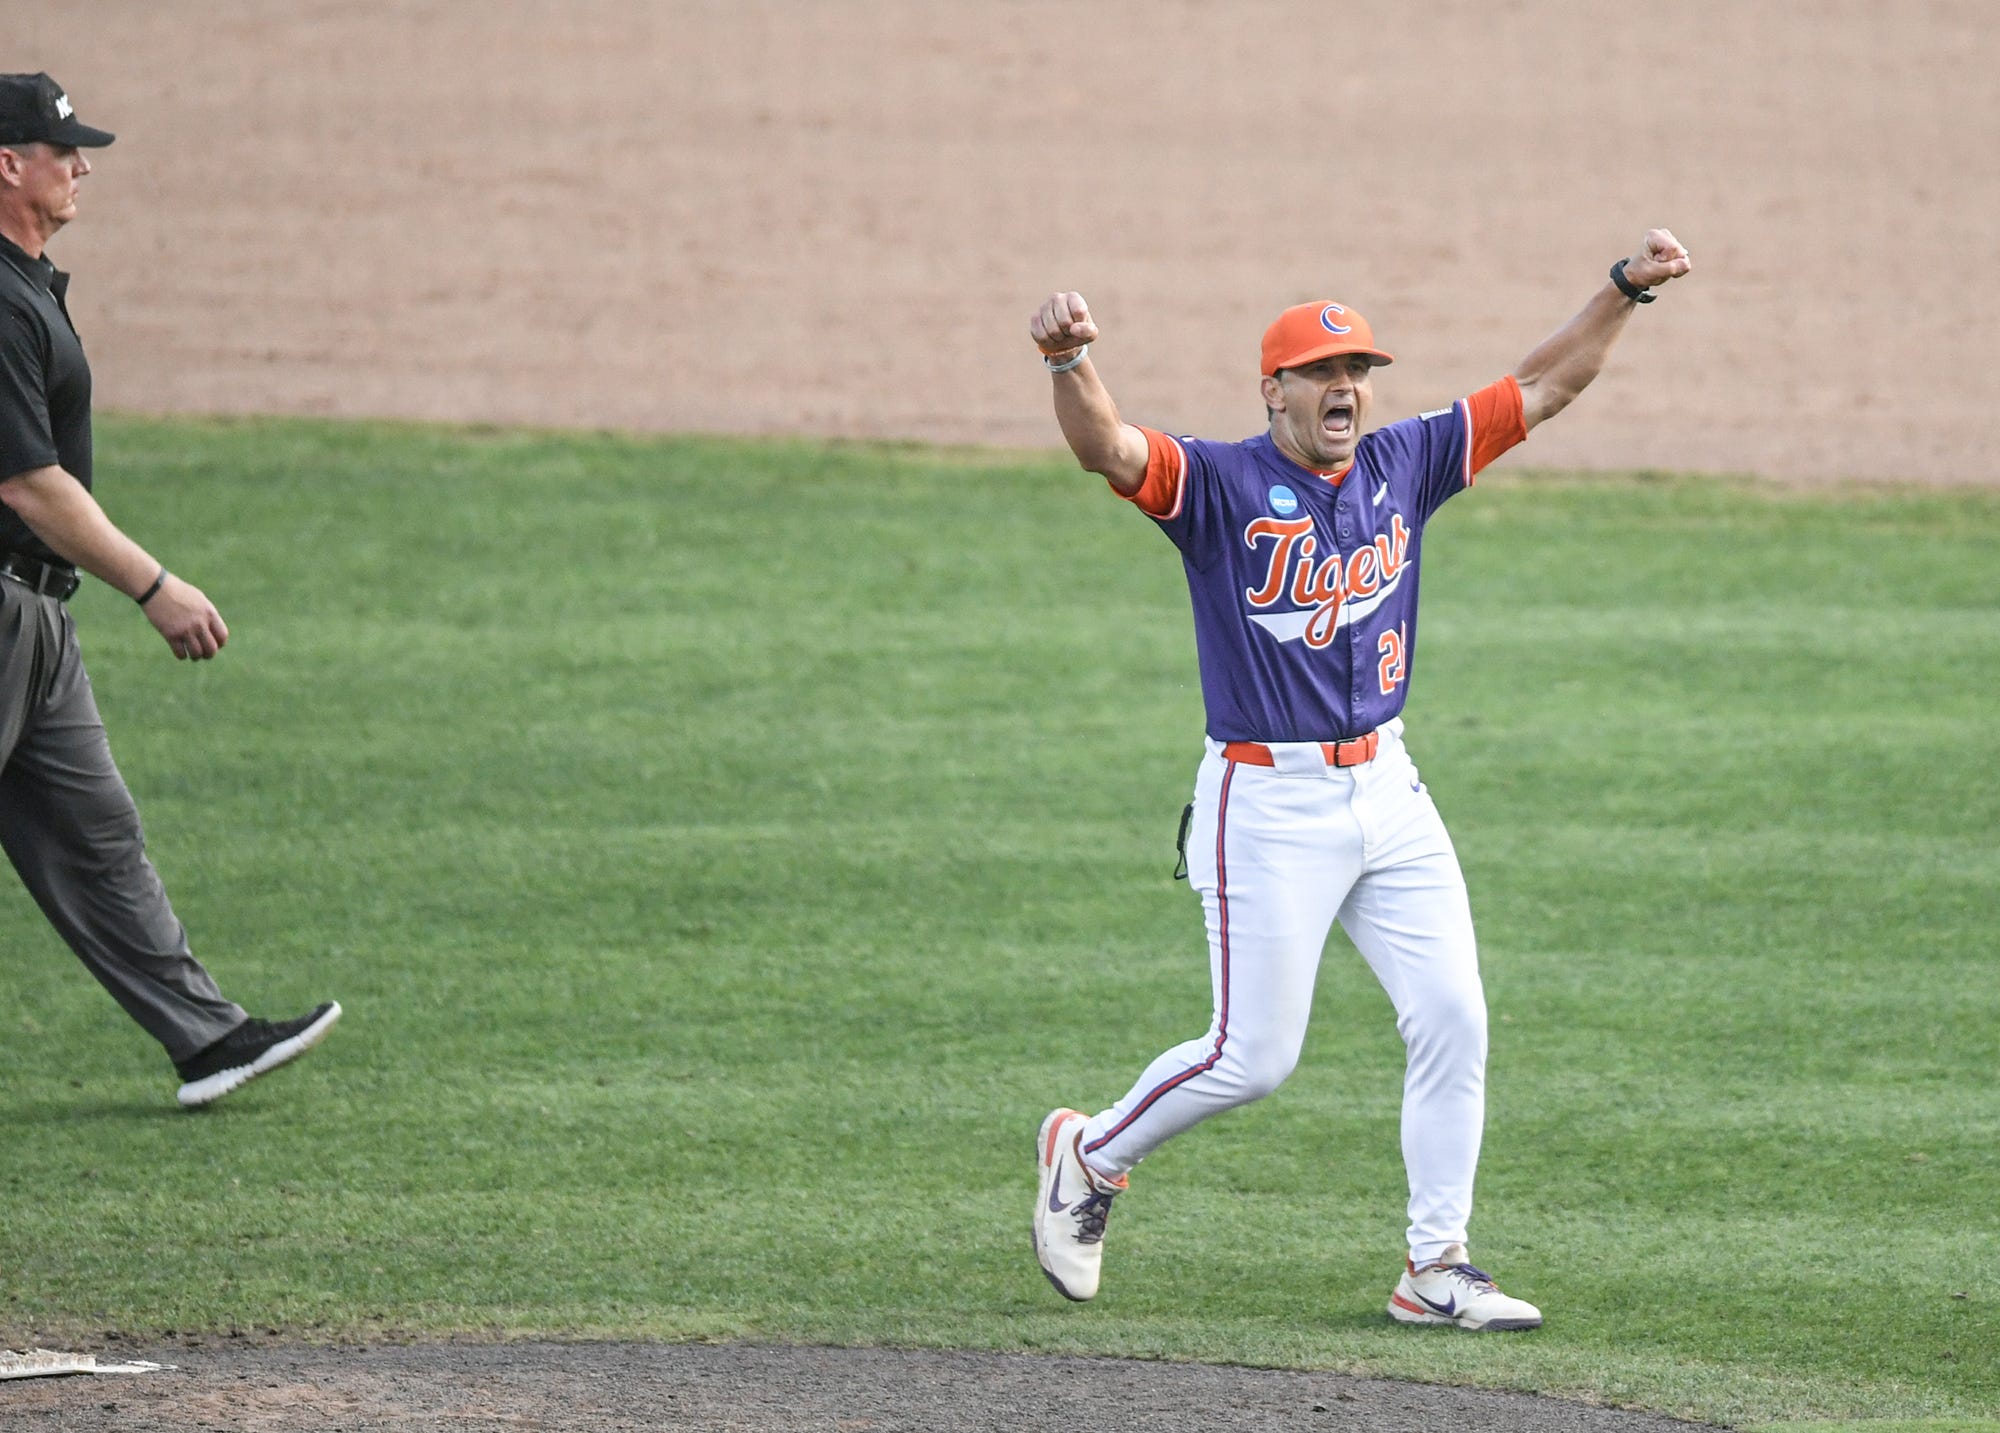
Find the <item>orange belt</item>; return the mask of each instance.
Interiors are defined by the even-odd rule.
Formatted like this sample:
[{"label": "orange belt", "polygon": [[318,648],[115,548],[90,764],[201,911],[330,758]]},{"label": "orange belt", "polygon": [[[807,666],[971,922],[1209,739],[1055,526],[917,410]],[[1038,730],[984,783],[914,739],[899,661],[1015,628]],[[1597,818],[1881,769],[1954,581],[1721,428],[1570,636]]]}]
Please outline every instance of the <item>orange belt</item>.
[{"label": "orange belt", "polygon": [[[1366,764],[1377,755],[1380,733],[1372,731],[1358,738],[1320,744],[1327,765],[1342,768]],[[1222,753],[1226,760],[1265,767],[1276,766],[1275,757],[1266,745],[1249,742],[1231,742],[1224,746]]]}]

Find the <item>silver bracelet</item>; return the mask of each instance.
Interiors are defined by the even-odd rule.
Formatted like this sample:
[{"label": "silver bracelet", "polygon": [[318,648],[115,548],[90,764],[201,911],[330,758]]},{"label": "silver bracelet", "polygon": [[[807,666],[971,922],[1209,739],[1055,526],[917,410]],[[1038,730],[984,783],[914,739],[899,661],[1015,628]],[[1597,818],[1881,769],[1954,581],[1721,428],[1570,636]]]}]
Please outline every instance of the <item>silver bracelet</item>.
[{"label": "silver bracelet", "polygon": [[1083,360],[1089,351],[1089,344],[1085,343],[1079,347],[1071,357],[1060,363],[1054,362],[1048,354],[1043,356],[1044,365],[1051,374],[1060,374],[1074,370]]}]

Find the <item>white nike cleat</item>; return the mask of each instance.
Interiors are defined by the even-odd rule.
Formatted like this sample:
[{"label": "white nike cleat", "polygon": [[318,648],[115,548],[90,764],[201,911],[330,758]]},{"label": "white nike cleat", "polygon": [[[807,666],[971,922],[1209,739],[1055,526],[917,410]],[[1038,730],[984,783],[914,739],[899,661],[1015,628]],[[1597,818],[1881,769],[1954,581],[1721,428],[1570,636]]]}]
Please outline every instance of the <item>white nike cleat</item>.
[{"label": "white nike cleat", "polygon": [[1396,1321],[1412,1324],[1451,1324],[1465,1329],[1496,1331],[1540,1328],[1543,1315],[1534,1305],[1502,1293],[1488,1275],[1471,1265],[1465,1245],[1447,1247],[1441,1259],[1418,1270],[1406,1260],[1406,1270],[1389,1301],[1388,1312]]},{"label": "white nike cleat", "polygon": [[1037,1137],[1038,1190],[1033,1223],[1035,1248],[1040,1266],[1054,1288],[1067,1299],[1080,1302],[1092,1299],[1098,1291],[1104,1232],[1112,1198],[1128,1186],[1124,1175],[1113,1181],[1088,1169],[1082,1160],[1078,1145],[1087,1117],[1079,1111],[1064,1108],[1053,1111],[1044,1119]]}]

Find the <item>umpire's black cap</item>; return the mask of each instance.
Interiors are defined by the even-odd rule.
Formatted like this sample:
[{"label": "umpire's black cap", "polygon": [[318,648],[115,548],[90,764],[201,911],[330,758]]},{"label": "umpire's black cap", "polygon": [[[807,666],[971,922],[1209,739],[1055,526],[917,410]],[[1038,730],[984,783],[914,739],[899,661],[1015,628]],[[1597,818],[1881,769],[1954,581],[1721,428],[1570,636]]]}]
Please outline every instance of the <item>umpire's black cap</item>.
[{"label": "umpire's black cap", "polygon": [[100,147],[112,144],[115,135],[77,122],[70,101],[60,85],[46,73],[0,75],[0,145],[41,142],[68,147]]}]

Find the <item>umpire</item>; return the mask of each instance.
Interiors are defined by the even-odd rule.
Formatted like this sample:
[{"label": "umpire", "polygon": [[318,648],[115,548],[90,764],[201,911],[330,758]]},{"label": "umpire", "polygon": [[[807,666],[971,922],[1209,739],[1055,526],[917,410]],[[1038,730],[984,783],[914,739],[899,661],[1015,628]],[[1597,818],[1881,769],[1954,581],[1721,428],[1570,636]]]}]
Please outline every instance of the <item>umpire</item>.
[{"label": "umpire", "polygon": [[323,1038],[342,1012],[335,1002],[283,1023],[254,1019],[226,998],[196,959],[148,858],[136,808],[112,758],[65,602],[79,585],[78,567],[133,598],[179,660],[212,659],[227,639],[226,623],[201,591],[172,574],[112,523],[93,497],[89,368],[65,304],[69,278],[44,257],[45,244],[76,214],[79,182],[93,169],[84,151],[110,145],[114,135],[79,123],[65,91],[46,74],[0,74],[0,844],[42,910],[87,968],[176,1062],[182,1106],[203,1106],[303,1053]]}]

